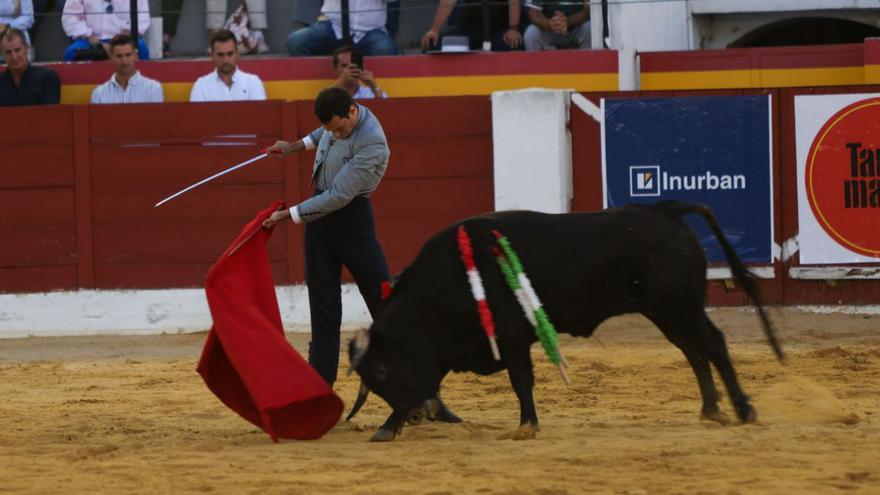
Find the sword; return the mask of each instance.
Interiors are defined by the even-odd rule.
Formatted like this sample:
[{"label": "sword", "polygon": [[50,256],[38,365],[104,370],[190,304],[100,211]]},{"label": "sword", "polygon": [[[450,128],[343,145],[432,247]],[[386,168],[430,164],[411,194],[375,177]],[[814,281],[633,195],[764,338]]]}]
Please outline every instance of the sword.
[{"label": "sword", "polygon": [[158,207],[171,200],[191,190],[212,180],[231,172],[244,167],[250,164],[269,156],[269,153],[264,152],[257,156],[229,168],[193,184],[178,192],[158,202],[154,207]]}]

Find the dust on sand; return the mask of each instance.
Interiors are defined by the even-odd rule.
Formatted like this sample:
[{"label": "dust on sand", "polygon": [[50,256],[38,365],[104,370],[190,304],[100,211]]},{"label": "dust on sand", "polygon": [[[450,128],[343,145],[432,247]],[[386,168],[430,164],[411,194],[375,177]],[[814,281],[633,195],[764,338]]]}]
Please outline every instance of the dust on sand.
[{"label": "dust on sand", "polygon": [[[577,493],[880,493],[880,317],[808,314],[790,310],[773,310],[789,360],[785,368],[775,361],[752,312],[724,308],[709,314],[725,333],[744,389],[751,395],[762,424],[723,426],[699,420],[700,401],[695,380],[683,356],[642,317],[621,317],[605,323],[591,340],[561,337],[573,384],[566,388],[537,345],[533,349],[536,372],[535,396],[542,428],[535,440],[508,440],[518,421],[518,404],[503,372],[486,378],[470,374],[450,375],[444,384],[442,396],[466,422],[456,425],[430,423],[407,428],[396,442],[372,445],[366,441],[388,414],[387,406],[373,395],[352,423],[340,423],[319,441],[274,443],[263,433],[220,404],[194,371],[205,334],[138,337],[91,337],[0,340],[0,493],[409,493],[554,494]],[[357,392],[356,376],[338,381],[336,390],[349,404]],[[307,336],[296,334],[289,339],[302,353],[307,347]],[[721,408],[733,417],[731,406],[725,399]]]}]

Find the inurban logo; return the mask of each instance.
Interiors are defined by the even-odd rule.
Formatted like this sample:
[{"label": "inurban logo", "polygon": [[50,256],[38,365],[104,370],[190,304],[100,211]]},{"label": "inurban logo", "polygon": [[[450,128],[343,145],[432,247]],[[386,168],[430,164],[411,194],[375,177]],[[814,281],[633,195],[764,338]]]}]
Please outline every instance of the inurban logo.
[{"label": "inurban logo", "polygon": [[661,172],[659,165],[639,165],[630,167],[630,197],[660,196],[663,191],[689,191],[744,190],[748,187],[745,175],[740,174],[734,175],[717,175],[709,171],[694,175],[674,175],[667,172]]},{"label": "inurban logo", "polygon": [[630,196],[635,197],[660,196],[661,193],[659,180],[660,172],[660,167],[656,165],[647,165],[643,166],[630,166]]}]

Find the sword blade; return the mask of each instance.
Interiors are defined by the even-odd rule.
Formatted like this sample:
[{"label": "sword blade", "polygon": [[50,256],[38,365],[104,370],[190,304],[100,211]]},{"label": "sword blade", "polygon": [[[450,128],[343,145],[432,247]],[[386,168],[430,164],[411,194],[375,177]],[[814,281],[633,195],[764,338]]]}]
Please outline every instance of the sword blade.
[{"label": "sword blade", "polygon": [[197,187],[226,174],[251,164],[268,156],[268,153],[262,153],[262,154],[240,163],[202,180],[191,185],[158,202],[154,207],[158,207],[171,200]]}]

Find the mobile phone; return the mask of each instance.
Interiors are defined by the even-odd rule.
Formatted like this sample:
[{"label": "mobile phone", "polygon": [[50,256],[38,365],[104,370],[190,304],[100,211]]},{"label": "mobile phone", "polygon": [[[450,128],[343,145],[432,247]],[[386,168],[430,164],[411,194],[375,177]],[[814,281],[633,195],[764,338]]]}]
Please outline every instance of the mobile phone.
[{"label": "mobile phone", "polygon": [[353,51],[351,54],[351,64],[356,65],[360,69],[364,69],[364,57],[363,52]]}]

